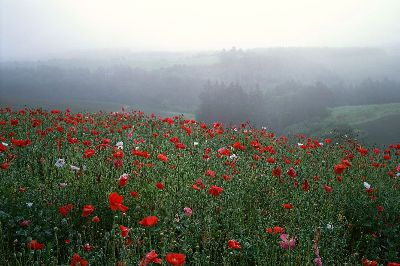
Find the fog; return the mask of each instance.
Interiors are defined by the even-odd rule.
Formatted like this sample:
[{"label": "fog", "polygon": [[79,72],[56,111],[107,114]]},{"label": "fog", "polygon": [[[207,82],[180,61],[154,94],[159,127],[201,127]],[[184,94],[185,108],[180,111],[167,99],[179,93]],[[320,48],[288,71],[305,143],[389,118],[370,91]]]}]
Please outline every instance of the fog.
[{"label": "fog", "polygon": [[400,2],[395,0],[303,1],[238,1],[194,1],[186,0],[154,1],[0,0],[0,107],[9,106],[14,108],[37,107],[60,109],[70,107],[77,112],[86,111],[120,111],[121,107],[137,109],[163,116],[184,115],[189,118],[207,122],[219,121],[227,125],[236,125],[247,121],[255,127],[265,126],[278,134],[304,134],[317,137],[349,136],[377,145],[400,142],[400,61]]},{"label": "fog", "polygon": [[287,0],[276,1],[260,0],[237,1],[227,0],[208,0],[198,1],[188,0],[148,1],[130,0],[109,1],[97,0],[0,0],[1,20],[1,60],[24,59],[40,59],[44,57],[59,56],[69,52],[96,49],[122,48],[137,51],[150,51],[214,50],[236,46],[244,49],[262,47],[298,47],[311,46],[316,47],[391,46],[400,44],[400,25],[397,20],[400,15],[400,2],[396,0],[303,0],[299,1]]}]

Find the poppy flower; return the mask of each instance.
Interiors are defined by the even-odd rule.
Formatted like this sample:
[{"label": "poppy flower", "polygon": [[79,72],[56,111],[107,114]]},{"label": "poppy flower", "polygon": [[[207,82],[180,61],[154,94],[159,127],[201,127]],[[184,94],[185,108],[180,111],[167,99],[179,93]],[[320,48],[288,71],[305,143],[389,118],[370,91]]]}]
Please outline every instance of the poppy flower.
[{"label": "poppy flower", "polygon": [[341,174],[342,174],[347,167],[347,165],[343,164],[338,164],[334,166],[334,169],[335,173],[340,175]]},{"label": "poppy flower", "polygon": [[158,258],[158,254],[153,250],[146,254],[145,258],[144,258],[140,261],[139,266],[146,266],[150,263],[162,264],[162,262],[160,258]]},{"label": "poppy flower", "polygon": [[293,205],[289,203],[284,203],[286,204],[282,204],[283,208],[288,209],[292,209],[293,207]]},{"label": "poppy flower", "polygon": [[158,223],[158,218],[155,216],[149,216],[144,218],[140,221],[139,220],[139,224],[145,227],[151,227]]},{"label": "poppy flower", "polygon": [[272,171],[272,175],[276,177],[282,176],[281,175],[282,171],[280,167],[276,168],[275,167]]},{"label": "poppy flower", "polygon": [[333,191],[332,187],[325,185],[324,184],[323,188],[326,192],[331,193]]},{"label": "poppy flower", "polygon": [[365,266],[378,266],[378,265],[377,261],[373,260],[363,259],[362,261],[362,265]]},{"label": "poppy flower", "polygon": [[71,211],[73,207],[73,205],[72,204],[69,204],[59,207],[59,213],[64,217],[66,217],[70,210]]},{"label": "poppy flower", "polygon": [[119,227],[121,231],[121,236],[125,238],[127,237],[129,232],[129,228],[122,225],[119,226]]},{"label": "poppy flower", "polygon": [[156,185],[157,188],[161,190],[164,188],[164,184],[160,182],[157,182]]},{"label": "poppy flower", "polygon": [[214,196],[218,196],[223,192],[223,188],[213,185],[212,185],[209,190],[208,192],[209,194]]},{"label": "poppy flower", "polygon": [[88,158],[92,157],[95,153],[96,152],[92,149],[89,149],[85,150],[85,151],[83,155],[83,158]]},{"label": "poppy flower", "polygon": [[123,196],[118,194],[117,192],[114,192],[110,194],[109,198],[109,202],[111,210],[114,211],[121,210],[119,211],[126,212],[128,209],[128,207],[127,207],[122,204],[124,199],[124,197]]},{"label": "poppy flower", "polygon": [[80,216],[85,217],[86,217],[90,215],[95,209],[92,205],[85,205],[83,206],[82,215]]},{"label": "poppy flower", "polygon": [[100,218],[97,216],[96,216],[92,218],[92,222],[97,223],[101,222],[100,221]]},{"label": "poppy flower", "polygon": [[185,263],[186,256],[184,254],[178,253],[168,253],[165,258],[168,264],[175,266],[177,266],[184,265]]},{"label": "poppy flower", "polygon": [[229,240],[228,243],[228,248],[231,249],[240,249],[241,247],[239,242],[235,240]]},{"label": "poppy flower", "polygon": [[292,177],[296,177],[297,174],[293,167],[291,167],[287,170],[287,174]]},{"label": "poppy flower", "polygon": [[121,187],[121,188],[125,186],[128,182],[129,177],[128,174],[124,174],[120,176],[119,181],[119,187]]},{"label": "poppy flower", "polygon": [[87,266],[90,264],[87,261],[82,258],[81,257],[78,253],[75,253],[72,257],[72,259],[70,265],[73,266]]},{"label": "poppy flower", "polygon": [[158,154],[157,158],[162,161],[166,163],[167,161],[168,163],[168,157],[164,154]]},{"label": "poppy flower", "polygon": [[31,240],[27,245],[28,249],[35,250],[40,250],[44,248],[45,246],[44,244],[40,243],[36,240]]}]

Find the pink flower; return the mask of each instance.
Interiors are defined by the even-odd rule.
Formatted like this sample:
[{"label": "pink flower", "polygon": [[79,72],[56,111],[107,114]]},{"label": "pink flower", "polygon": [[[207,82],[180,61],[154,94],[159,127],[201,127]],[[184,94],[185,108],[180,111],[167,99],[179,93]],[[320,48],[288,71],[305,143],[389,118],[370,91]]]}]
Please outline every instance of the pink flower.
[{"label": "pink flower", "polygon": [[192,209],[188,207],[186,207],[183,209],[185,216],[190,217],[192,216]]},{"label": "pink flower", "polygon": [[287,234],[281,234],[280,236],[281,240],[280,243],[280,247],[286,250],[287,249],[291,249],[295,248],[296,244],[296,239],[293,237],[289,239],[288,240],[289,235]]}]

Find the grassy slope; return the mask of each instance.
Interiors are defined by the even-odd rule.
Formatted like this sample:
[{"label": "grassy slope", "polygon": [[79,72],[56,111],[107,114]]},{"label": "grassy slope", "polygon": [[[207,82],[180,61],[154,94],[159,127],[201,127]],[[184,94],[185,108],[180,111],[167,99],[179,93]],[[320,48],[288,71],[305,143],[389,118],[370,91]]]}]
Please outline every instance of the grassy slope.
[{"label": "grassy slope", "polygon": [[330,134],[334,129],[341,128],[354,128],[361,139],[371,144],[387,144],[395,142],[400,142],[400,126],[397,125],[400,117],[400,103],[392,103],[390,104],[362,105],[356,106],[345,106],[330,108],[328,109],[329,115],[323,119],[318,121],[307,121],[298,123],[286,128],[286,132],[291,133],[301,133],[318,136]]}]

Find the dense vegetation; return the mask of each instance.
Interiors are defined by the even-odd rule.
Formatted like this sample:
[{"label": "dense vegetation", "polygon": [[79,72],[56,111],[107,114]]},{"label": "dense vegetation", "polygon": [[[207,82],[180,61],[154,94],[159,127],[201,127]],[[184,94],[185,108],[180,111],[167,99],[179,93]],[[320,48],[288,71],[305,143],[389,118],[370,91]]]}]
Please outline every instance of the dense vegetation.
[{"label": "dense vegetation", "polygon": [[24,109],[16,111],[6,108],[0,110],[0,254],[4,265],[142,265],[161,263],[171,265],[320,265],[400,265],[400,178],[400,144],[393,144],[381,150],[364,146],[351,139],[329,138],[318,140],[299,135],[294,143],[265,129],[252,128],[248,123],[226,128],[222,123],[207,124],[179,117],[158,118],[154,115],[147,116],[140,112],[101,113],[78,113]]}]

